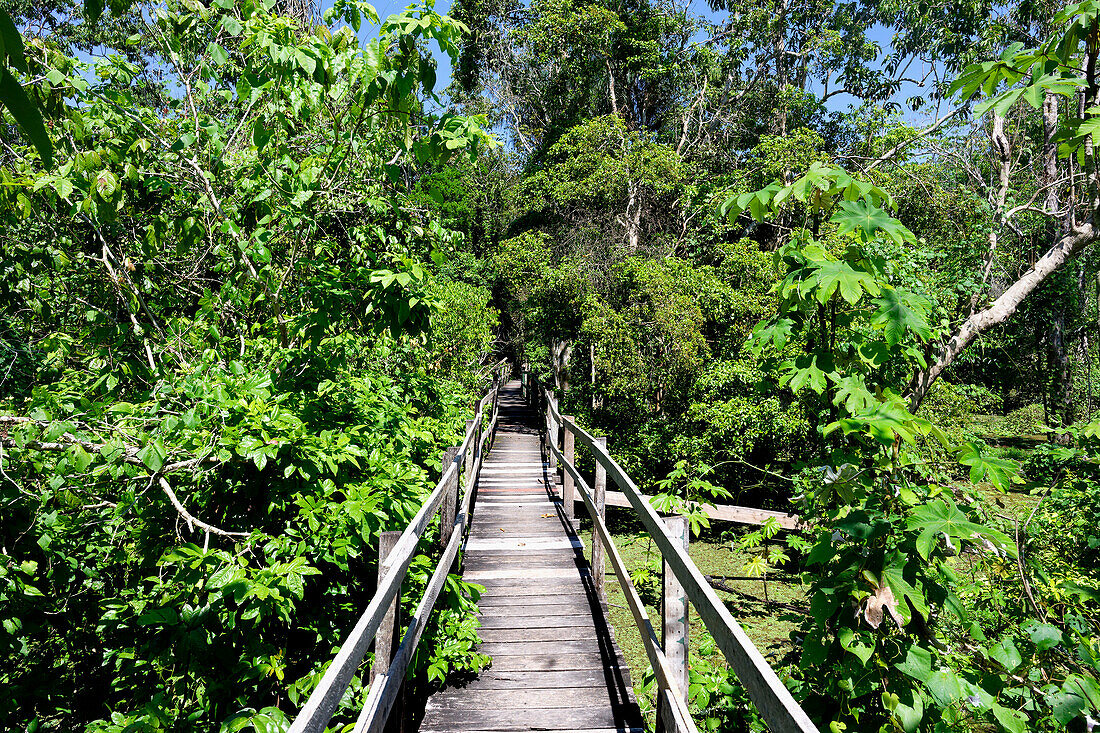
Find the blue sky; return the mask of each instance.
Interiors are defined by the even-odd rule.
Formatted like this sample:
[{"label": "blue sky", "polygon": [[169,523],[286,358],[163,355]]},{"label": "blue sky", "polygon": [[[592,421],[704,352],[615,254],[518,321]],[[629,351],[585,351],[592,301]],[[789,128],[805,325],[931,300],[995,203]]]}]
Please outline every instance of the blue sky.
[{"label": "blue sky", "polygon": [[[922,111],[918,113],[909,112],[904,103],[906,99],[922,92],[916,86],[908,85],[895,96],[895,100],[903,105],[905,120],[912,124],[918,124],[927,119],[933,110]],[[449,57],[433,47],[433,54],[438,64],[436,92],[440,93],[449,85],[451,76],[451,66]],[[379,0],[374,5],[382,22],[391,14],[399,12],[410,4],[408,0]],[[688,1],[686,9],[714,22],[722,22],[726,13],[714,13],[703,0]],[[881,46],[883,57],[891,50],[891,31],[883,26],[877,26],[870,32],[870,38]],[[855,99],[846,95],[838,95],[827,101],[827,107],[833,111],[847,111]],[[362,41],[376,36],[379,27],[364,22],[359,32]],[[436,11],[445,14],[451,9],[452,0],[436,0]],[[926,70],[918,68],[910,68],[908,76],[920,78]],[[320,0],[320,10],[324,12],[332,7],[334,0]],[[93,58],[82,53],[77,55],[84,61],[89,61]],[[820,92],[818,85],[811,83],[810,91]]]},{"label": "blue sky", "polygon": [[[922,92],[916,86],[909,84],[896,95],[894,100],[901,104],[905,110],[904,116],[910,123],[918,123],[928,117],[928,110],[913,114],[905,105],[906,99]],[[438,67],[436,92],[440,92],[450,84],[451,68],[450,59],[436,48],[434,52]],[[877,43],[882,50],[881,58],[890,52],[892,31],[880,25],[873,28],[869,34],[871,40]],[[408,6],[408,0],[385,0],[374,3],[381,21]],[[692,12],[713,22],[721,22],[727,15],[723,12],[714,13],[704,1],[694,2],[689,1],[686,7]],[[826,106],[832,111],[847,111],[856,100],[851,95],[835,95],[827,101]],[[364,24],[359,33],[360,38],[364,40],[375,35],[378,27]],[[450,10],[452,0],[437,0],[436,11],[445,14]],[[924,75],[926,69],[917,68],[915,63],[907,76],[918,78]],[[322,12],[332,7],[334,0],[321,0],[320,8]],[[815,83],[811,83],[810,92],[821,92]]]}]

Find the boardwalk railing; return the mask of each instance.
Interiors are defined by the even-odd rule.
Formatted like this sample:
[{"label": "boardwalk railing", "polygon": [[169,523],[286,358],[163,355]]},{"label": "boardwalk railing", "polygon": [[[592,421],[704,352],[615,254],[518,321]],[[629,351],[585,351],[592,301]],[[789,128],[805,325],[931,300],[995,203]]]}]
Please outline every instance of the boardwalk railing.
[{"label": "boardwalk railing", "polygon": [[[499,416],[498,395],[506,373],[506,365],[502,361],[492,368],[492,386],[478,404],[474,420],[469,421],[462,445],[444,453],[441,478],[414,518],[380,561],[378,586],[375,594],[290,728],[290,733],[317,733],[325,730],[346,692],[373,640],[377,639],[374,677],[361,712],[354,727],[355,733],[381,731],[398,695],[408,667],[464,538],[473,494],[487,444],[491,444]],[[441,512],[441,543],[445,546],[421,601],[395,649],[389,643],[401,586],[417,550],[418,543],[434,517]],[[457,501],[461,475],[462,501]],[[384,649],[386,658],[379,658],[379,648]]]},{"label": "boardwalk railing", "polygon": [[[560,413],[554,394],[540,385],[529,373],[524,375],[525,394],[544,421],[546,449],[562,466],[563,511],[572,520],[575,496],[580,496],[593,522],[592,562],[594,582],[601,596],[604,591],[604,553],[611,564],[639,631],[658,685],[659,721],[666,731],[696,731],[684,693],[687,689],[687,605],[688,599],[770,729],[777,732],[818,733],[815,727],[686,552],[687,532],[683,518],[661,518],[622,467],[609,455],[605,438],[597,438]],[[663,556],[665,571],[662,605],[663,609],[662,639],[658,639],[644,605],[605,524],[606,484],[608,475],[621,490]],[[595,460],[594,488],[589,485],[573,463],[576,441],[589,448]]]}]

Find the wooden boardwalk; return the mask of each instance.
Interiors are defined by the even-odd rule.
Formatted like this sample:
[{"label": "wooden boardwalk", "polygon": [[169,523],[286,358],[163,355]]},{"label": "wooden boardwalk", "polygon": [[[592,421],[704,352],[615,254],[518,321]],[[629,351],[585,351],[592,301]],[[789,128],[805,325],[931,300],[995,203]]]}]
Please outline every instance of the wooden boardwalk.
[{"label": "wooden boardwalk", "polygon": [[518,382],[511,382],[501,392],[501,417],[495,442],[482,469],[465,556],[464,579],[487,588],[480,601],[482,650],[493,657],[492,666],[474,679],[439,691],[429,699],[420,728],[421,733],[496,731],[571,731],[594,733],[642,730],[642,722],[631,688],[630,676],[607,620],[607,608],[597,596],[581,542],[562,513],[560,490],[542,454],[535,415],[526,409]]}]

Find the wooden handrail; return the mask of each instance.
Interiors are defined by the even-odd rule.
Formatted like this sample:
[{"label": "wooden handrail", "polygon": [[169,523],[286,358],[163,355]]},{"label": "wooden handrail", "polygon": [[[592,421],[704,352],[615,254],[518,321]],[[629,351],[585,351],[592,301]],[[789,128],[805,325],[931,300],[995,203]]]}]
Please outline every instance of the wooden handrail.
[{"label": "wooden handrail", "polygon": [[[424,595],[387,671],[375,678],[355,727],[356,731],[380,731],[391,708],[432,609],[456,556],[466,529],[471,495],[480,472],[482,452],[491,438],[499,416],[498,399],[503,380],[503,362],[494,367],[493,386],[479,402],[475,416],[454,459],[443,471],[439,481],[382,564],[383,576],[374,596],[289,729],[291,733],[319,733],[325,730],[359,667],[387,611],[397,595],[416,552],[419,541],[442,504],[445,495],[456,478],[471,447],[476,453],[471,475],[466,476],[463,500],[455,518],[447,544]],[[480,434],[486,408],[491,403],[489,428]]]},{"label": "wooden handrail", "polygon": [[567,461],[555,445],[551,444],[551,451],[575,480],[577,488],[592,518],[594,530],[605,549],[642,639],[644,648],[661,688],[670,691],[674,710],[677,716],[678,730],[687,730],[692,733],[698,733],[689,711],[685,693],[676,682],[641,598],[632,582],[627,568],[592,498],[592,490],[573,464]]},{"label": "wooden handrail", "polygon": [[[683,549],[670,539],[663,529],[659,515],[626,472],[611,456],[604,445],[589,433],[561,415],[550,392],[543,387],[539,395],[545,406],[545,421],[548,435],[560,427],[568,431],[591,451],[593,456],[622,491],[661,553],[664,561],[683,587],[701,619],[770,729],[782,733],[818,733],[817,729],[758,650],[698,568]],[[571,475],[578,486],[582,485],[576,469],[557,448],[555,438],[547,440],[557,458]],[[595,526],[604,526],[588,495],[582,494]],[[652,631],[651,625],[648,634],[639,626],[644,640]],[[610,556],[615,545],[612,541],[607,549]]]}]

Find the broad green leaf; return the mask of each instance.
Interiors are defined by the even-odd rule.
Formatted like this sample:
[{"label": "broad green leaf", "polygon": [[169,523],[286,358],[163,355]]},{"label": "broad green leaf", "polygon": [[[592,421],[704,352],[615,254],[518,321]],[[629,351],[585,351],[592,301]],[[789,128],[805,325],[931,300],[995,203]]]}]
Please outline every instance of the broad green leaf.
[{"label": "broad green leaf", "polygon": [[1007,708],[995,703],[992,707],[992,711],[995,718],[1002,728],[1009,733],[1026,733],[1027,727],[1027,719],[1025,715],[1018,711]]},{"label": "broad green leaf", "polygon": [[21,35],[6,10],[0,9],[0,67],[4,64],[6,58],[10,66],[27,74],[28,69]]},{"label": "broad green leaf", "polygon": [[865,200],[853,201],[840,201],[838,210],[833,214],[831,221],[839,225],[841,233],[857,232],[862,241],[867,242],[873,240],[880,231],[899,244],[916,240],[912,232],[881,208]]},{"label": "broad green leaf", "polygon": [[1022,658],[1011,637],[1005,636],[1002,640],[995,645],[989,648],[988,652],[990,657],[1000,663],[1006,670],[1010,672],[1014,670],[1022,664]]},{"label": "broad green leaf", "polygon": [[166,450],[159,438],[151,441],[138,451],[137,456],[150,471],[157,472],[162,468],[166,455]]},{"label": "broad green leaf", "polygon": [[1033,622],[1025,627],[1025,629],[1029,635],[1031,640],[1040,652],[1046,651],[1060,644],[1062,640],[1062,633],[1060,629],[1050,624]]},{"label": "broad green leaf", "polygon": [[941,670],[931,673],[925,683],[926,688],[938,707],[945,709],[953,707],[961,701],[963,697],[962,685],[955,673],[948,670]]},{"label": "broad green leaf", "polygon": [[931,329],[926,319],[929,308],[927,300],[921,296],[901,288],[885,289],[875,301],[877,308],[871,319],[872,325],[882,329],[887,344],[892,347],[898,344],[904,337],[906,332],[912,333],[922,341],[927,341],[931,336]]},{"label": "broad green leaf", "polygon": [[35,147],[43,161],[43,166],[47,168],[52,167],[53,146],[45,127],[39,110],[26,95],[22,87],[5,66],[0,65],[0,101],[9,111],[23,132]]},{"label": "broad green leaf", "polygon": [[1011,460],[996,458],[985,455],[977,445],[971,442],[963,445],[959,450],[959,462],[964,465],[970,466],[970,481],[976,484],[982,481],[987,481],[1003,491],[1007,491],[1020,472],[1020,463]]},{"label": "broad green leaf", "polygon": [[800,293],[804,295],[812,291],[819,303],[824,304],[839,290],[842,297],[851,305],[857,304],[865,292],[875,296],[881,291],[874,277],[865,271],[855,269],[846,262],[825,260],[818,265],[810,276],[799,287]]},{"label": "broad green leaf", "polygon": [[932,672],[931,651],[914,644],[907,651],[905,660],[894,666],[904,674],[922,683],[928,680]]},{"label": "broad green leaf", "polygon": [[915,733],[919,727],[924,711],[924,699],[918,690],[909,690],[909,703],[900,699],[891,712],[901,725],[903,733]]},{"label": "broad green leaf", "polygon": [[920,556],[926,560],[930,558],[932,550],[942,535],[955,542],[973,541],[979,538],[984,538],[999,546],[1003,551],[1015,553],[1015,546],[1008,536],[998,531],[970,521],[964,513],[960,511],[954,503],[940,498],[913,509],[907,521],[908,527],[920,531],[915,544]]}]

